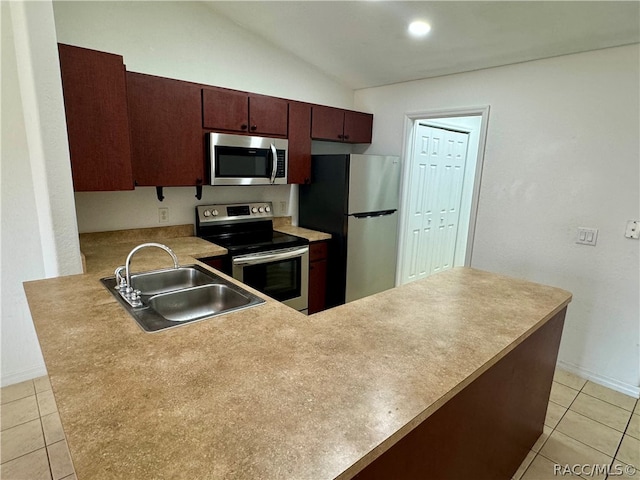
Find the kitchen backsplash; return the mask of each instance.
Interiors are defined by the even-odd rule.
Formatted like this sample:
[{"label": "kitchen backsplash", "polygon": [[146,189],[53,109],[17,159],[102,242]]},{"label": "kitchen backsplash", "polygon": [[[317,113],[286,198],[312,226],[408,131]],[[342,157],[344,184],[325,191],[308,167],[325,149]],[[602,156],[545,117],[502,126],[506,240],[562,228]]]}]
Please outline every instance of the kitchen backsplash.
[{"label": "kitchen backsplash", "polygon": [[[292,222],[297,222],[298,200],[297,185],[275,185],[271,186],[204,186],[201,200],[195,199],[196,187],[164,187],[164,201],[158,201],[155,187],[137,187],[134,191],[114,192],[75,192],[76,209],[79,233],[99,232],[137,228],[160,227],[174,225],[193,224],[195,220],[194,207],[203,204],[236,203],[267,201],[273,202],[275,216],[293,216]],[[158,209],[169,209],[164,212]]]}]

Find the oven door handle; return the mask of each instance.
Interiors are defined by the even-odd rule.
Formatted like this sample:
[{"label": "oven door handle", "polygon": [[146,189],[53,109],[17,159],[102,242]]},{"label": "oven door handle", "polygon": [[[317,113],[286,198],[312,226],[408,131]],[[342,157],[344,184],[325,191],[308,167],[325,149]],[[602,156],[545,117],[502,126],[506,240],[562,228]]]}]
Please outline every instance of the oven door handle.
[{"label": "oven door handle", "polygon": [[275,183],[275,179],[277,174],[277,166],[278,162],[277,151],[275,145],[271,142],[270,147],[272,158],[272,165],[271,184]]},{"label": "oven door handle", "polygon": [[241,256],[233,258],[232,261],[233,265],[255,265],[293,258],[303,255],[309,251],[309,247],[305,245],[305,247],[290,249],[280,252],[271,252],[260,254],[255,254]]}]

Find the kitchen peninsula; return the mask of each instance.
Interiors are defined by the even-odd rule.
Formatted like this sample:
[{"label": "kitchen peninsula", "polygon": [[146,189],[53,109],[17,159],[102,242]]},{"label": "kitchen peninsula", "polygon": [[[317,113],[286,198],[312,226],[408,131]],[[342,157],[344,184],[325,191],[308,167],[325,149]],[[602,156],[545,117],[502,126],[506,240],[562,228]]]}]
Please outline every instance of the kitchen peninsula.
[{"label": "kitchen peninsula", "polygon": [[[437,461],[429,466],[433,478],[464,478],[466,471],[459,455],[478,472],[486,471],[488,478],[510,478],[541,431],[569,294],[559,289],[468,268],[457,268],[308,317],[267,297],[264,305],[153,334],[143,332],[98,280],[114,268],[94,252],[87,256],[87,274],[29,282],[24,286],[79,480],[115,478],[156,479],[278,479],[387,478],[390,471],[410,477],[434,456]],[[206,241],[186,238],[165,242],[177,251],[181,264],[197,263],[196,258],[213,254]],[[166,267],[167,256],[151,250],[139,259],[138,269]],[[483,466],[483,459],[504,458],[496,464]]]}]

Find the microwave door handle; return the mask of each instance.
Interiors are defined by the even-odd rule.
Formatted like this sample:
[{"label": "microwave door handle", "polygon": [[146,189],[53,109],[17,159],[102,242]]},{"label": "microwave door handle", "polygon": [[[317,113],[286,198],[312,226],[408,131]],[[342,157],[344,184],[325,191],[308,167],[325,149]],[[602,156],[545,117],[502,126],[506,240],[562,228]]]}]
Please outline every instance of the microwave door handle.
[{"label": "microwave door handle", "polygon": [[273,261],[284,260],[300,256],[308,252],[309,248],[307,246],[283,252],[266,254],[247,255],[234,258],[232,261],[233,265],[255,265],[273,262]]},{"label": "microwave door handle", "polygon": [[272,166],[271,183],[272,185],[275,181],[275,180],[277,172],[277,165],[278,161],[277,152],[275,145],[273,143],[270,145],[272,160]]}]

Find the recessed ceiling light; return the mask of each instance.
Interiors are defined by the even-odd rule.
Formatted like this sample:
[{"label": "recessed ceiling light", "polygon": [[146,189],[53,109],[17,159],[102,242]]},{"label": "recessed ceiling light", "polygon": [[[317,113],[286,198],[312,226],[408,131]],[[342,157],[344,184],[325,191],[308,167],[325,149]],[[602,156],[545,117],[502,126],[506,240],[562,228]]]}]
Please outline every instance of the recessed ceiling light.
[{"label": "recessed ceiling light", "polygon": [[409,33],[413,36],[418,37],[424,36],[431,30],[431,26],[427,23],[422,21],[413,21],[408,28]]}]

